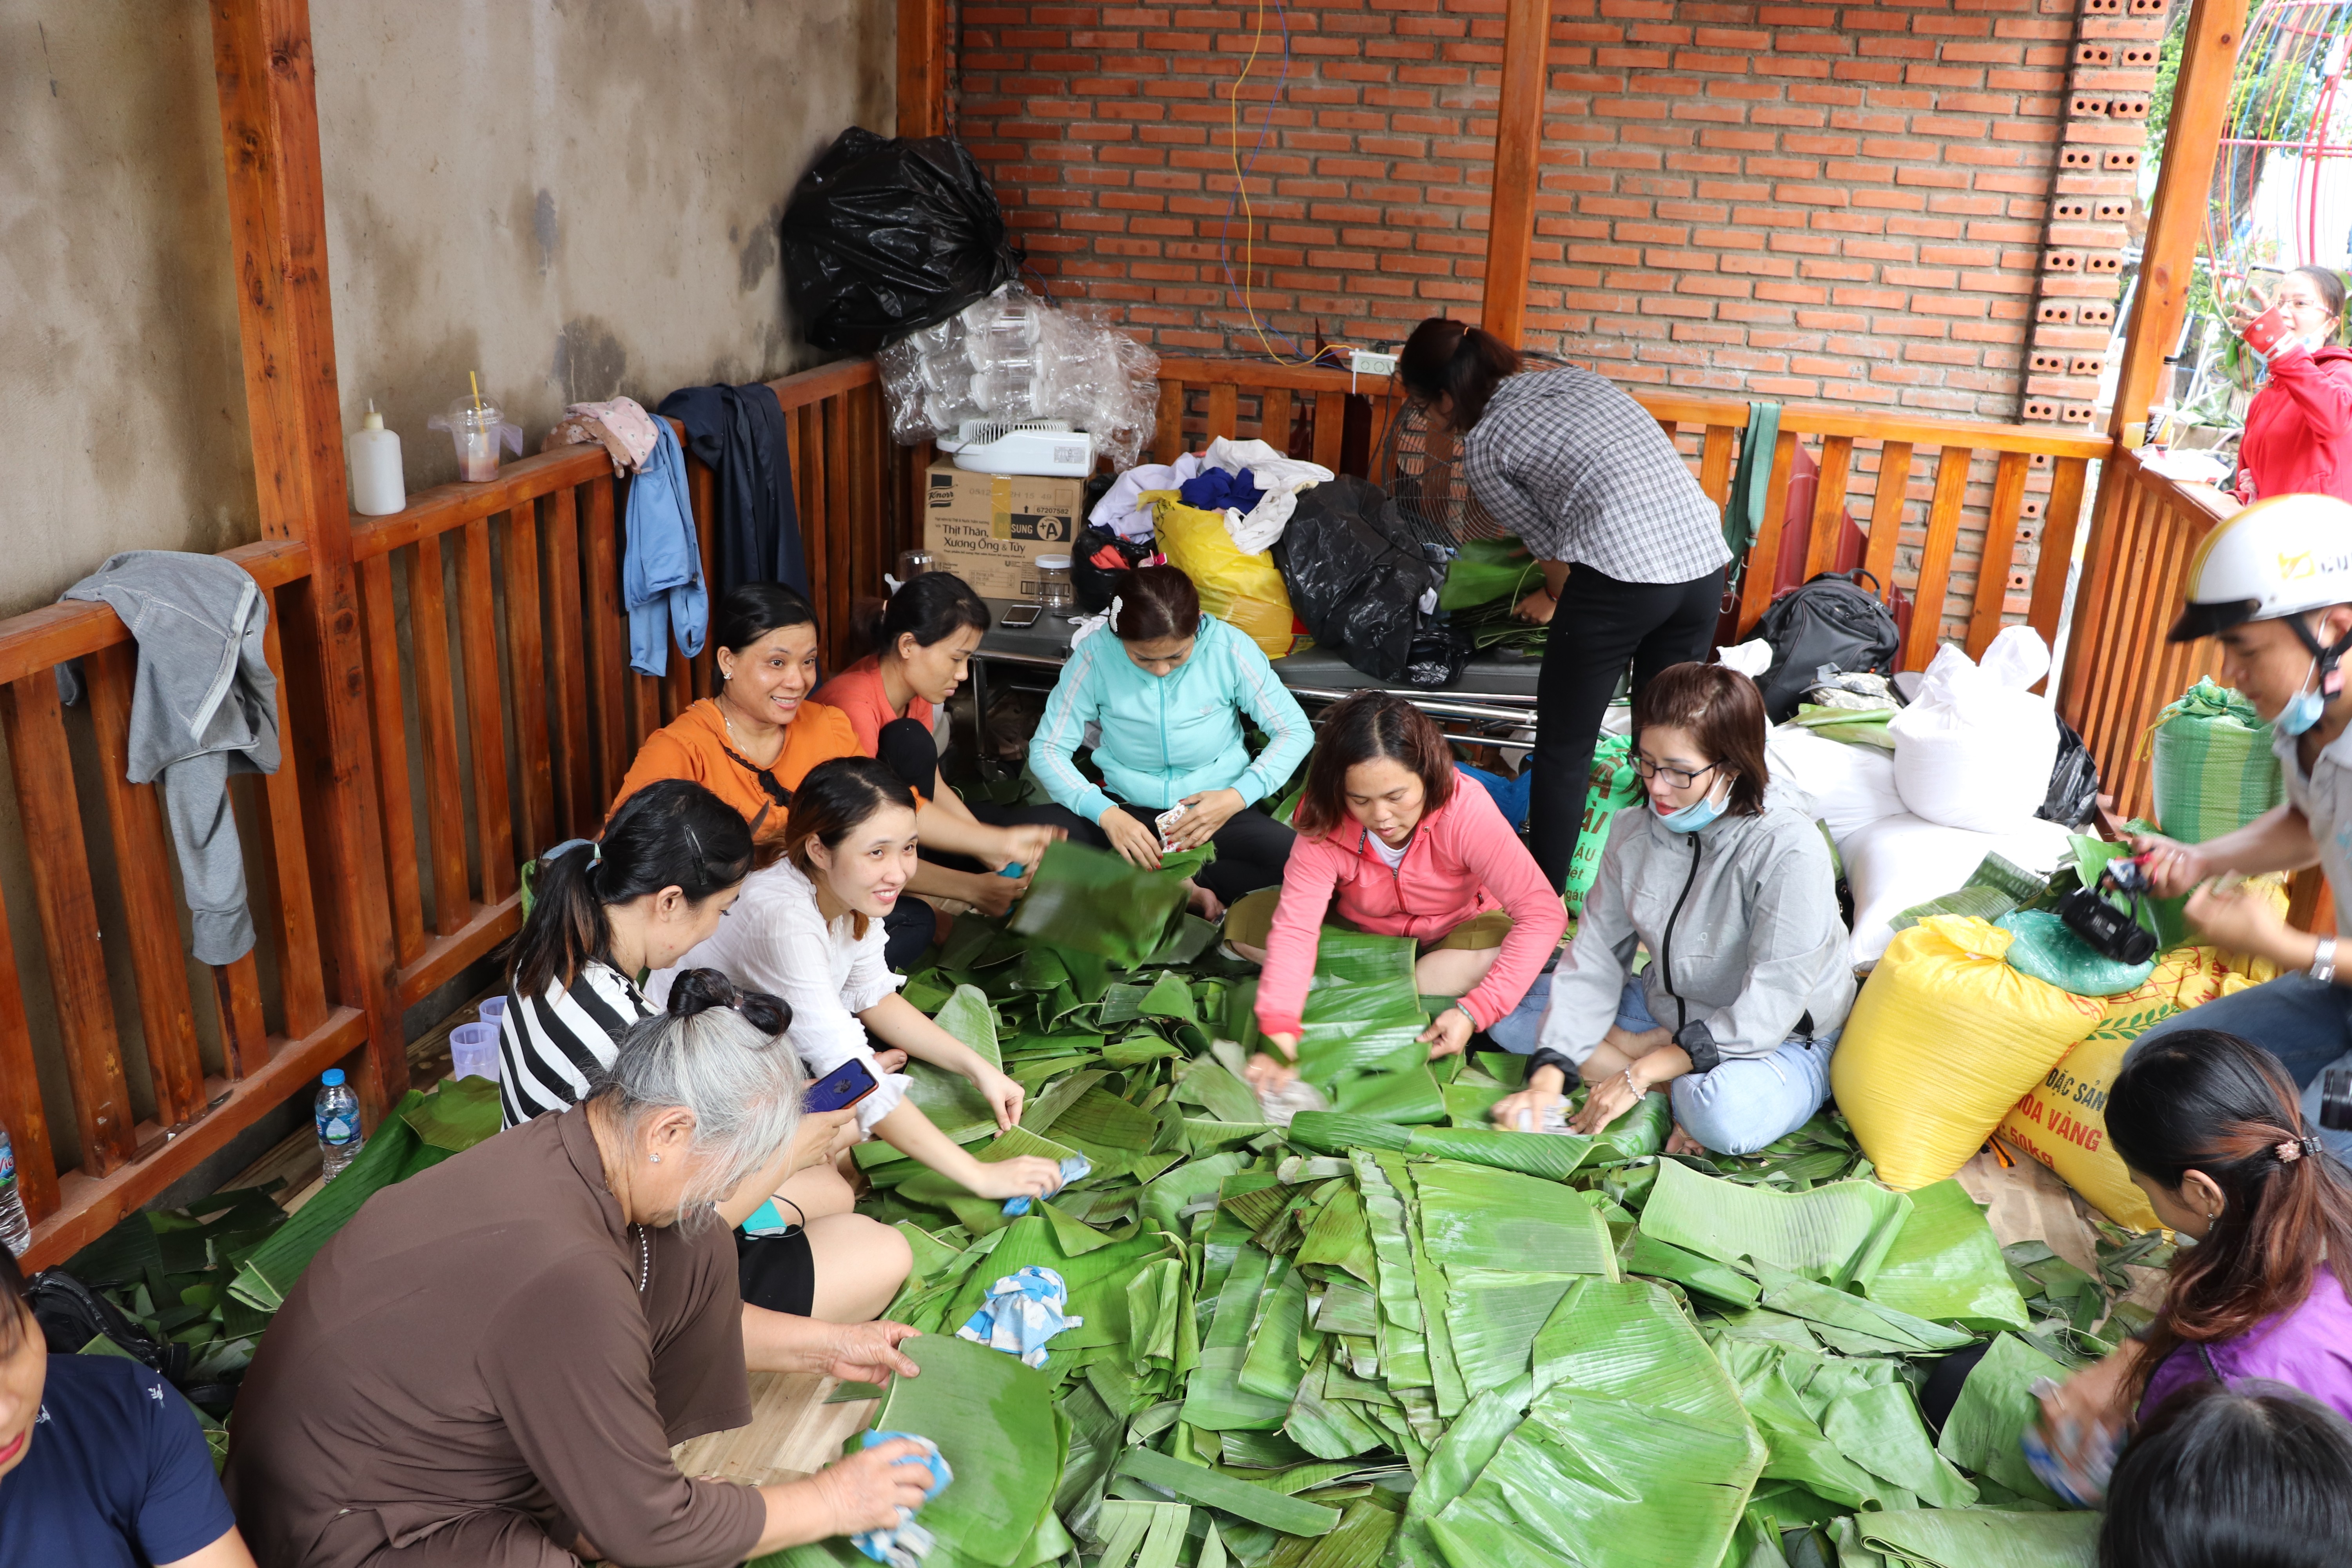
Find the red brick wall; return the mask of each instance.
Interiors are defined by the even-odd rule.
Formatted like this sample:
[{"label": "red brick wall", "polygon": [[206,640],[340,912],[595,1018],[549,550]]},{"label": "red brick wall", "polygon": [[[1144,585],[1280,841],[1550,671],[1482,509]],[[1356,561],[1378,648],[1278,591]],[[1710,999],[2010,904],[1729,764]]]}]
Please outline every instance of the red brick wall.
[{"label": "red brick wall", "polygon": [[[1862,5],[1675,4],[1665,0],[1556,0],[1528,342],[1600,365],[1622,380],[2018,420],[2061,146],[2071,114],[2077,34],[2157,35],[2149,0],[1942,0]],[[1233,180],[1230,95],[1254,45],[1260,50],[1242,91],[1244,160],[1270,114],[1272,125],[1246,184],[1255,216],[1254,303],[1269,327],[1360,342],[1395,340],[1428,313],[1475,314],[1481,294],[1501,31],[1500,0],[1333,0],[1288,5],[1289,81],[1276,93],[1282,47],[1276,8],[1254,6],[965,4],[958,40],[958,128],[988,168],[1035,266],[1056,288],[1119,305],[1166,350],[1213,353],[1261,352],[1219,255]],[[2122,224],[2067,226],[2069,250],[2120,244]],[[2053,413],[2088,403],[2075,376],[2039,383]],[[2114,274],[2074,271],[2063,289],[2113,297]],[[1235,278],[1243,273],[1244,226],[1234,213],[1229,250]],[[2131,132],[2101,113],[2100,140]]]}]

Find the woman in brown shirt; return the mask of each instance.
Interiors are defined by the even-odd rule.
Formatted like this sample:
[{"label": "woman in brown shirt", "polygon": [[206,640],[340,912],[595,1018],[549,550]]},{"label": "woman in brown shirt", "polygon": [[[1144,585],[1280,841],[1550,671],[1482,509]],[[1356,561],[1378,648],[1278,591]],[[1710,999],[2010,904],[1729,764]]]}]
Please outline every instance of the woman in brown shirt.
[{"label": "woman in brown shirt", "polygon": [[641,1567],[730,1564],[782,1547],[883,1526],[920,1500],[927,1475],[905,1443],[884,1444],[801,1481],[758,1489],[681,1476],[669,1457],[675,1443],[750,1420],[747,1367],[870,1380],[917,1370],[896,1346],[915,1331],[900,1324],[836,1325],[760,1313],[748,1343],[730,1228],[796,1168],[796,1142],[822,1149],[841,1115],[799,1117],[804,1080],[794,1052],[735,1012],[733,988],[702,970],[674,986],[669,1011],[631,1029],[604,1079],[584,1103],[509,1131],[376,1196],[320,1252],[278,1315],[241,1388],[225,1484],[258,1560],[271,1568],[411,1568],[487,1564],[551,1568],[598,1555]]}]

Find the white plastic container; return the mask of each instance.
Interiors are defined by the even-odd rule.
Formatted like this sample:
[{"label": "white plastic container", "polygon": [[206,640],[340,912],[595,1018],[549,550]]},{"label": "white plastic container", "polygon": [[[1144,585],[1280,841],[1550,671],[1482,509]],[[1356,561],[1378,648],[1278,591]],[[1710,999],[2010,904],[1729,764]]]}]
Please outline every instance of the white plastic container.
[{"label": "white plastic container", "polygon": [[499,1079],[499,1026],[486,1021],[457,1026],[451,1032],[449,1040],[452,1055],[452,1079],[476,1077],[496,1081]]},{"label": "white plastic container", "polygon": [[352,510],[367,516],[387,515],[404,510],[406,503],[400,437],[387,428],[371,399],[361,429],[346,437]]}]

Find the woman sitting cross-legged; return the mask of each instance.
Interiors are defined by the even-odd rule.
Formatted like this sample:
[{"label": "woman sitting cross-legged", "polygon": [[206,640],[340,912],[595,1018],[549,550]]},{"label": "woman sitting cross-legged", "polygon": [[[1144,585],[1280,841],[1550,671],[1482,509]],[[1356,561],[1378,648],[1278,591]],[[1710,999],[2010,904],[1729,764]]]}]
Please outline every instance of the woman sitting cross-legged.
[{"label": "woman sitting cross-legged", "polygon": [[[2201,1380],[2269,1379],[2292,1385],[2342,1416],[2352,1417],[2352,1303],[2342,1272],[2352,1253],[2352,1178],[2304,1120],[2294,1079],[2274,1056],[2241,1037],[2211,1030],[2189,1028],[2166,1035],[2129,1055],[2112,1084],[2105,1111],[2107,1139],[2164,1225],[2196,1242],[2177,1258],[2158,1315],[2141,1337],[2071,1377],[2042,1403],[2051,1442],[2080,1436],[2065,1456],[2081,1460],[2096,1433],[2117,1436],[2146,1421],[2174,1394]],[[2337,1542],[2339,1563],[2352,1543]]]},{"label": "woman sitting cross-legged", "polygon": [[[1024,1089],[897,994],[901,979],[884,963],[882,921],[905,891],[916,863],[915,797],[887,764],[863,757],[831,761],[812,770],[797,789],[787,824],[784,860],[752,874],[725,923],[683,958],[684,966],[715,968],[746,987],[773,992],[791,1005],[790,1041],[813,1077],[821,1079],[850,1060],[864,1060],[881,1086],[855,1107],[860,1128],[983,1198],[1036,1197],[1055,1190],[1061,1179],[1055,1161],[1025,1156],[985,1163],[954,1142],[906,1095],[911,1080],[877,1061],[874,1040],[971,1080],[992,1110],[1001,1131],[1018,1124],[1025,1100]],[[839,1170],[819,1165],[779,1189],[780,1211],[786,1201],[813,1225],[849,1210],[855,1196]]]},{"label": "woman sitting cross-legged", "polygon": [[[633,978],[650,970],[663,974],[665,997],[670,966],[719,927],[755,863],[755,849],[743,817],[701,785],[684,780],[662,780],[635,794],[615,813],[600,841],[575,840],[554,848],[535,866],[533,910],[512,949],[500,1047],[503,1120],[509,1128],[579,1103],[613,1062],[622,1034],[656,1013]],[[866,1217],[838,1211],[774,1238],[741,1238],[740,1282],[745,1300],[758,1308],[841,1321],[865,1321],[888,1303],[911,1263],[908,1243],[895,1230]],[[841,1148],[856,1138],[854,1121],[844,1116],[834,1141]],[[782,1032],[790,1016],[761,1013],[770,1033]],[[821,1164],[838,1148],[827,1147],[815,1156]]]},{"label": "woman sitting cross-legged", "polygon": [[[1827,841],[1806,815],[1767,800],[1765,706],[1749,679],[1721,666],[1685,663],[1661,671],[1634,700],[1634,765],[1647,785],[1647,805],[1617,813],[1572,944],[1558,966],[1526,1089],[1496,1106],[1494,1119],[1506,1129],[1540,1130],[1572,1074],[1591,1087],[1587,1101],[1570,1124],[1576,1133],[1599,1134],[1654,1090],[1668,1089],[1676,1130],[1669,1152],[1754,1152],[1801,1126],[1827,1099],[1829,1059],[1855,994]],[[1632,973],[1637,946],[1651,954],[1645,973]]]},{"label": "woman sitting cross-legged", "polygon": [[[1030,744],[1030,765],[1060,807],[1073,840],[1116,851],[1140,868],[1157,869],[1163,843],[1156,818],[1181,805],[1166,838],[1179,851],[1213,843],[1217,858],[1193,879],[1193,908],[1215,920],[1234,900],[1280,882],[1295,835],[1255,805],[1283,786],[1313,743],[1306,717],[1255,643],[1231,626],[1202,612],[1196,586],[1181,570],[1164,564],[1118,574],[1105,628],[1075,645]],[[1074,762],[1092,726],[1097,735],[1091,753],[1103,783],[1091,783]],[[1253,759],[1243,729],[1245,716],[1267,735],[1266,746]]]},{"label": "woman sitting cross-legged", "polygon": [[1258,1027],[1283,1059],[1261,1053],[1249,1066],[1253,1082],[1278,1081],[1295,1060],[1304,1004],[1316,966],[1320,931],[1326,924],[1418,939],[1415,983],[1422,994],[1459,997],[1423,1034],[1433,1058],[1463,1051],[1474,1031],[1491,1025],[1517,1006],[1558,944],[1567,919],[1560,900],[1489,795],[1457,773],[1447,743],[1433,721],[1402,697],[1368,690],[1346,699],[1326,713],[1296,816],[1298,833],[1280,887],[1241,899],[1227,915],[1226,937],[1239,953],[1265,965],[1255,1005]]},{"label": "woman sitting cross-legged", "polygon": [[691,976],[675,990],[670,1011],[633,1026],[585,1102],[510,1130],[373,1196],[316,1256],[275,1318],[240,1388],[225,1481],[258,1558],[277,1568],[556,1568],[590,1557],[633,1564],[735,1563],[787,1546],[888,1525],[921,1500],[929,1475],[903,1441],[864,1451],[804,1479],[758,1488],[682,1476],[670,1458],[673,1445],[751,1418],[747,1370],[822,1373],[865,1382],[919,1371],[898,1346],[915,1331],[897,1323],[838,1325],[744,1308],[728,1228],[749,1214],[830,1128],[799,1111],[807,1081],[793,1051],[735,1009],[719,976]]}]

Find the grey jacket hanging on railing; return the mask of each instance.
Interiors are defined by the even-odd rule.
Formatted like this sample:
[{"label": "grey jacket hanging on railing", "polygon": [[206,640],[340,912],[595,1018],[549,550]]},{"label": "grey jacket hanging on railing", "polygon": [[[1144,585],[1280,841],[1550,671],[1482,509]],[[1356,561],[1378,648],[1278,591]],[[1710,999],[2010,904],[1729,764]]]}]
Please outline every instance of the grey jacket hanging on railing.
[{"label": "grey jacket hanging on railing", "polygon": [[[136,684],[129,727],[127,778],[135,784],[160,780],[193,923],[193,955],[206,964],[226,964],[250,951],[257,941],[247,902],[242,851],[226,784],[231,773],[275,773],[280,760],[277,683],[265,654],[268,598],[247,572],[217,555],[134,550],[111,556],[98,572],[65,590],[62,599],[103,602],[117,613],[138,644]],[[79,700],[79,683],[68,666],[58,667],[59,695],[68,702]]]}]

